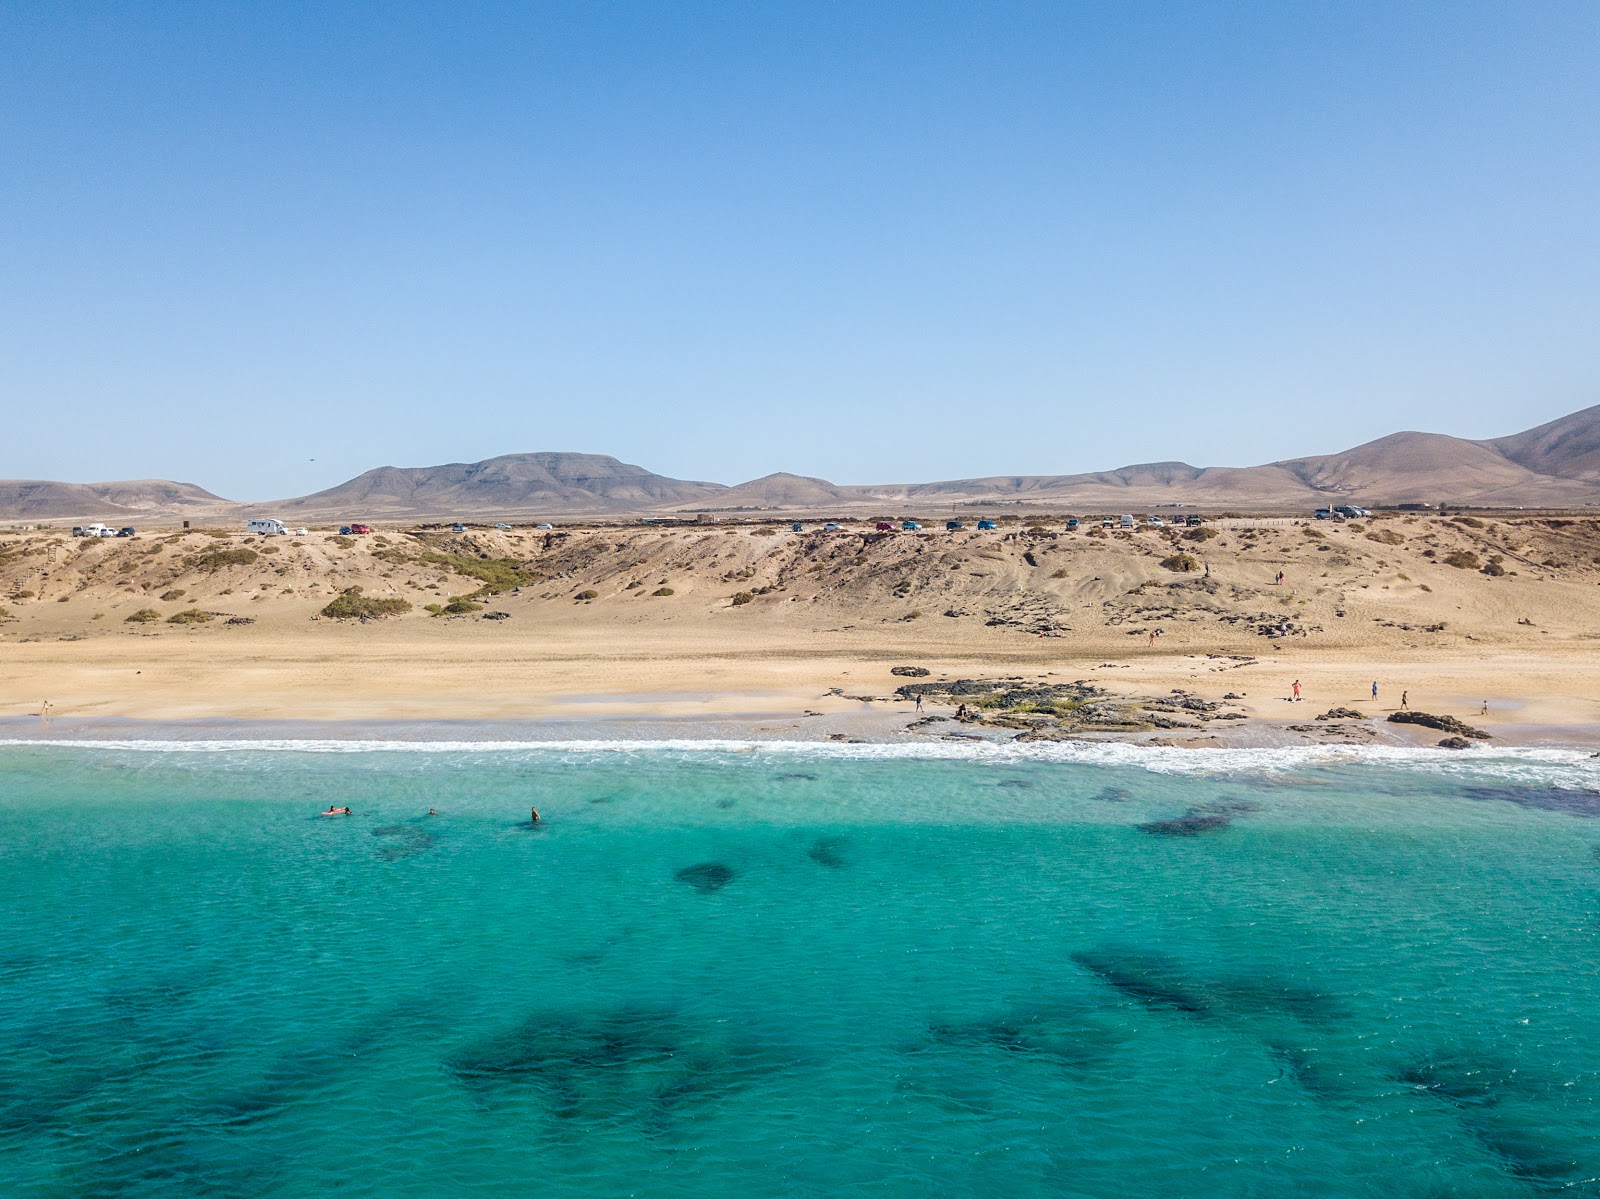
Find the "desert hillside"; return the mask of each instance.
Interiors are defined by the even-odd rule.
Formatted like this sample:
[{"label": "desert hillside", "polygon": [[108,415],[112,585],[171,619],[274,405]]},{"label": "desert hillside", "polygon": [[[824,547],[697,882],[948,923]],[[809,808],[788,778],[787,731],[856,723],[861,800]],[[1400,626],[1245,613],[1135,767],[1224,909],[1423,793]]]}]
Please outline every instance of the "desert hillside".
[{"label": "desert hillside", "polygon": [[[60,712],[162,715],[530,715],[564,696],[653,694],[703,717],[721,698],[740,710],[760,710],[763,694],[788,711],[888,697],[898,683],[888,668],[908,662],[950,675],[1012,673],[1166,692],[1176,686],[1250,705],[1280,698],[1294,676],[1304,676],[1324,703],[1360,700],[1374,677],[1436,709],[1472,716],[1483,696],[1503,697],[1524,723],[1600,721],[1600,520],[1568,518],[1488,519],[1401,515],[1358,522],[1244,520],[1125,532],[1012,519],[994,530],[878,532],[867,522],[828,532],[751,523],[665,528],[638,524],[452,532],[391,528],[357,538],[326,530],[266,539],[218,528],[96,540],[33,531],[0,536],[0,715],[24,715],[50,696]],[[1270,703],[1253,714],[1284,715]]]}]

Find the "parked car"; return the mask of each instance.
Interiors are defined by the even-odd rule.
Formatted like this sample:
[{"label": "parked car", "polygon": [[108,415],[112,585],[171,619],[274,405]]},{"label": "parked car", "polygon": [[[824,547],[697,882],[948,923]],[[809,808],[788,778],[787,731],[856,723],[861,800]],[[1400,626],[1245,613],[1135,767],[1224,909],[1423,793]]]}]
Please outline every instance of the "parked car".
[{"label": "parked car", "polygon": [[78,538],[83,537],[87,535],[84,526],[76,526],[72,528],[71,537]]},{"label": "parked car", "polygon": [[824,523],[823,531],[839,531],[841,527],[839,524],[832,522]]},{"label": "parked car", "polygon": [[350,536],[352,533],[352,527],[348,525],[341,525],[338,530],[339,535],[344,536]]},{"label": "parked car", "polygon": [[1372,516],[1370,511],[1359,506],[1335,506],[1333,510],[1335,515],[1347,519],[1354,519]]},{"label": "parked car", "polygon": [[894,531],[894,525],[890,522],[880,521],[875,524],[876,531]]},{"label": "parked car", "polygon": [[996,522],[992,520],[979,520],[976,527],[980,530],[993,530],[997,528]]},{"label": "parked car", "polygon": [[494,527],[497,530],[507,531],[511,529],[511,525],[504,523],[496,523]]},{"label": "parked car", "polygon": [[1102,517],[1100,524],[1102,529],[1110,529],[1115,527],[1116,523],[1111,516]]},{"label": "parked car", "polygon": [[919,522],[912,520],[906,520],[901,523],[901,529],[907,531],[919,531],[923,528]]},{"label": "parked car", "polygon": [[964,529],[964,523],[959,520],[948,520],[945,527],[949,531],[960,531]]},{"label": "parked car", "polygon": [[1158,528],[1165,526],[1165,521],[1159,516],[1153,516],[1146,519],[1145,524],[1147,527]]},{"label": "parked car", "polygon": [[791,522],[791,530],[797,533],[804,532],[804,526],[802,522]]},{"label": "parked car", "polygon": [[1124,529],[1132,529],[1136,527],[1136,521],[1132,514],[1122,514],[1119,519],[1120,527]]},{"label": "parked car", "polygon": [[1190,515],[1185,518],[1184,523],[1188,527],[1197,527],[1203,524],[1202,518],[1197,515]]},{"label": "parked car", "polygon": [[353,523],[350,527],[350,532],[355,535],[369,535],[372,531],[369,525],[361,523]]},{"label": "parked car", "polygon": [[74,536],[91,537],[112,537],[116,535],[116,531],[102,524],[96,523],[74,529]]},{"label": "parked car", "polygon": [[549,523],[542,523],[535,526],[536,530],[549,530],[553,529],[553,525]]},{"label": "parked car", "polygon": [[1328,508],[1320,508],[1315,510],[1313,514],[1315,520],[1325,520],[1333,518],[1333,510]]},{"label": "parked car", "polygon": [[456,523],[451,526],[451,532],[456,533],[464,533],[468,531],[468,526],[461,523]]},{"label": "parked car", "polygon": [[1066,523],[1066,528],[1070,530],[1077,530],[1080,526],[1080,521],[1076,518],[1069,518]]},{"label": "parked car", "polygon": [[126,526],[118,530],[117,537],[134,537],[136,534],[136,529],[132,526]]}]

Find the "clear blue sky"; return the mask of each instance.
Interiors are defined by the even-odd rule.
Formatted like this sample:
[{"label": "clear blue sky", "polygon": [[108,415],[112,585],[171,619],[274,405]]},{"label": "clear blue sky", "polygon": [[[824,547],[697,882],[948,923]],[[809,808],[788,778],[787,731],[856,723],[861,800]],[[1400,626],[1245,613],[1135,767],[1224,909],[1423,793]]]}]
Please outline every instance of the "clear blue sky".
[{"label": "clear blue sky", "polygon": [[1162,459],[1236,465],[1338,449],[1403,427],[1493,437],[1600,400],[1600,4],[1021,3],[81,4],[0,2],[0,478],[181,478],[241,500],[302,494],[380,464],[421,465],[547,448],[610,453],[670,475],[734,482],[782,468],[854,483],[1084,470]]}]

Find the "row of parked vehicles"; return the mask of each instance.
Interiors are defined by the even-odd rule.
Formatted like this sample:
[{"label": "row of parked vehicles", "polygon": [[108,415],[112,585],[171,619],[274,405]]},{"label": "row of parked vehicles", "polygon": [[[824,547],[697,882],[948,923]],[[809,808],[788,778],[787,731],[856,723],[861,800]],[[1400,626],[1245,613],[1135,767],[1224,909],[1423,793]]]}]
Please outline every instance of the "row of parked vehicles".
[{"label": "row of parked vehicles", "polygon": [[86,526],[79,526],[72,529],[72,537],[132,537],[136,535],[136,529],[132,526],[117,528],[96,523]]},{"label": "row of parked vehicles", "polygon": [[1330,508],[1319,508],[1314,511],[1314,518],[1320,520],[1330,519],[1335,520],[1365,518],[1369,518],[1373,515],[1370,510],[1356,506],[1344,505]]}]

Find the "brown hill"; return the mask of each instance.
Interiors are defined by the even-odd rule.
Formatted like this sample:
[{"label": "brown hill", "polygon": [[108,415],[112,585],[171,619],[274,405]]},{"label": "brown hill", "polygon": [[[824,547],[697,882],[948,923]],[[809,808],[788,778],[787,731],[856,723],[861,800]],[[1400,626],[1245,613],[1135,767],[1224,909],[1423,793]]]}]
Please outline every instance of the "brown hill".
[{"label": "brown hill", "polygon": [[1508,459],[1538,474],[1588,480],[1600,480],[1600,406],[1594,406],[1518,434],[1480,443],[1493,449]]},{"label": "brown hill", "polygon": [[230,502],[195,485],[161,480],[145,480],[82,484],[36,480],[0,480],[0,518],[16,520],[77,519],[109,521],[115,519],[169,519],[228,506]]},{"label": "brown hill", "polygon": [[671,479],[604,455],[550,452],[505,455],[476,463],[414,468],[380,467],[343,484],[309,496],[256,507],[298,516],[375,517],[390,515],[413,516],[587,514],[652,510],[676,503],[711,498],[728,491],[724,485]]}]

